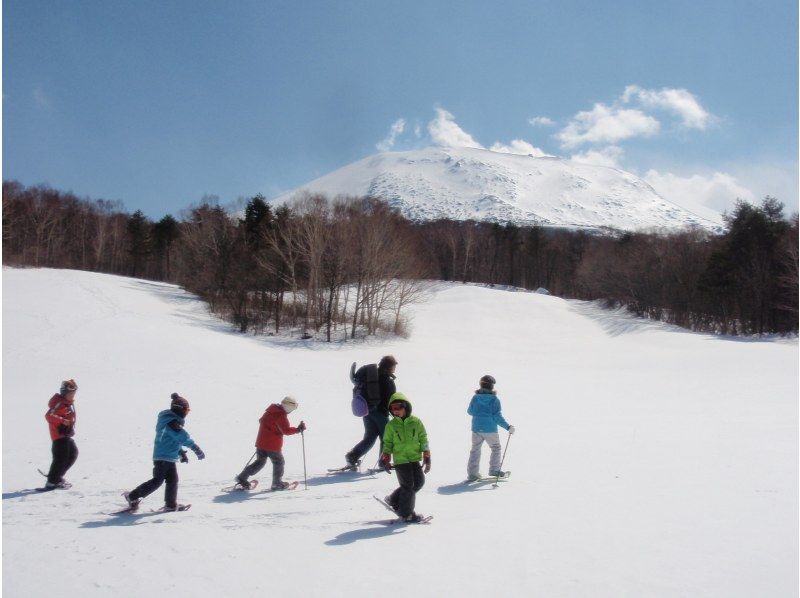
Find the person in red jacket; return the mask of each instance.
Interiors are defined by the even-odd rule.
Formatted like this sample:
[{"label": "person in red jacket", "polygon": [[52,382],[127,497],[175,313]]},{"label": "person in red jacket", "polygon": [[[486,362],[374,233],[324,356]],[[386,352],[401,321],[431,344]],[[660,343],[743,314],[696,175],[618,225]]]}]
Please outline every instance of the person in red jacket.
[{"label": "person in red jacket", "polygon": [[75,394],[78,388],[73,378],[62,382],[59,393],[57,393],[50,399],[45,417],[49,425],[49,429],[52,441],[52,452],[53,458],[47,478],[45,489],[66,489],[72,486],[63,477],[75,462],[78,456],[78,449],[73,439],[76,420],[76,413],[74,403]]},{"label": "person in red jacket", "polygon": [[272,490],[284,490],[290,485],[282,480],[285,462],[282,451],[283,435],[292,435],[305,430],[306,426],[302,420],[297,427],[290,426],[287,415],[298,407],[297,399],[287,395],[279,404],[270,405],[260,419],[260,426],[256,441],[256,460],[247,466],[235,478],[238,489],[250,489],[248,478],[261,470],[264,466],[268,458],[272,461],[273,467]]}]

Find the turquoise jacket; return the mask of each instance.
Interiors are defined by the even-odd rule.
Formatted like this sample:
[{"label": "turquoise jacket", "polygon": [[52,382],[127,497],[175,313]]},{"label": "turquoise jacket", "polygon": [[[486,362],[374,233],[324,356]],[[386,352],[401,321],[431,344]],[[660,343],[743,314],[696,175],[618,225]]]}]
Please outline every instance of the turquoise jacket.
[{"label": "turquoise jacket", "polygon": [[495,433],[498,431],[498,425],[508,430],[509,426],[508,422],[503,417],[501,411],[501,404],[494,391],[479,389],[472,398],[466,413],[472,416],[472,432]]},{"label": "turquoise jacket", "polygon": [[[184,419],[180,417],[171,410],[165,410],[159,413],[156,426],[156,433],[154,445],[153,460],[178,462],[180,455],[180,451],[183,446],[194,448],[196,445],[187,432],[183,429]],[[177,422],[180,427],[178,432],[169,425],[172,422]]]}]

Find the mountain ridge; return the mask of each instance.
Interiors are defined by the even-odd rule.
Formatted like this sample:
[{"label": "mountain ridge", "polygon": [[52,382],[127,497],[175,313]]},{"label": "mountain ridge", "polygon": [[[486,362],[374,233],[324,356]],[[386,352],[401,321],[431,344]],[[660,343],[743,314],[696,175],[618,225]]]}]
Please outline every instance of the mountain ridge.
[{"label": "mountain ridge", "polygon": [[441,219],[472,220],[563,228],[636,230],[655,229],[674,231],[696,226],[714,232],[721,229],[722,215],[702,206],[680,206],[661,197],[651,185],[635,175],[612,167],[585,164],[557,157],[510,154],[475,148],[431,147],[419,150],[378,153],[340,168],[273,199],[273,203],[283,203],[302,193],[355,196],[373,196],[383,199],[409,219],[420,221]]}]

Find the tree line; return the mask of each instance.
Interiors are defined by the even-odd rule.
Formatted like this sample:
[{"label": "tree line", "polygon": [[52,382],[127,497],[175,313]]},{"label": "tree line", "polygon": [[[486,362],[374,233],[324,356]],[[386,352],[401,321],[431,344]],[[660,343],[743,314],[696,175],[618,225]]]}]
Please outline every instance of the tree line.
[{"label": "tree line", "polygon": [[14,181],[3,182],[3,263],[8,265],[83,269],[177,283],[207,301],[212,311],[232,322],[240,331],[270,334],[289,333],[329,340],[384,333],[407,334],[406,306],[423,298],[422,280],[432,279],[546,289],[562,297],[604,301],[610,306],[624,306],[638,315],[697,330],[736,335],[798,332],[798,218],[786,219],[779,201],[768,197],[758,207],[741,201],[726,218],[724,234],[713,234],[697,229],[676,233],[644,232],[601,235],[580,231],[461,221],[411,222],[376,198],[301,196],[289,205],[273,207],[257,194],[235,215],[208,198],[178,214],[152,221],[139,210],[129,215],[119,202],[84,199],[42,186],[25,187]]}]

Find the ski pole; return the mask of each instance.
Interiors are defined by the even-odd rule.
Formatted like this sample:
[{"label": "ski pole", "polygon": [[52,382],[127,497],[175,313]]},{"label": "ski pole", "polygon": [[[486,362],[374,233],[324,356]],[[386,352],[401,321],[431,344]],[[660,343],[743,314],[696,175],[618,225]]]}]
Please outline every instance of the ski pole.
[{"label": "ski pole", "polygon": [[253,453],[253,454],[248,461],[245,466],[245,469],[249,466],[255,456],[256,456],[257,452],[257,451]]},{"label": "ski pole", "polygon": [[307,484],[306,463],[305,447],[304,436],[304,431],[301,431],[302,446],[303,454],[304,479],[304,485],[306,491],[308,488]]},{"label": "ski pole", "polygon": [[511,438],[511,434],[509,433],[505,447],[503,453],[498,471],[495,482],[492,486],[495,488],[498,487],[498,484],[500,476],[500,471],[502,470],[502,466],[504,461],[507,449]]}]

